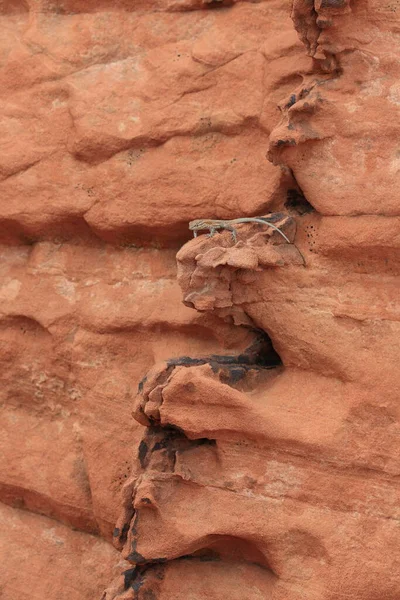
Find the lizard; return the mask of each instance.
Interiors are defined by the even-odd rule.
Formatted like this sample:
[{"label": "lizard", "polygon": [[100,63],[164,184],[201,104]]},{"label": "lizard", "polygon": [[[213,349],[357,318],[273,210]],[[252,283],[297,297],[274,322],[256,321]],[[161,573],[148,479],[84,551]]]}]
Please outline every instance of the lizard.
[{"label": "lizard", "polygon": [[265,219],[256,217],[245,217],[229,220],[203,219],[194,220],[189,222],[189,228],[193,233],[196,238],[199,230],[209,230],[209,237],[213,237],[217,230],[227,230],[231,231],[234,242],[236,243],[237,239],[236,232],[234,225],[244,223],[260,223],[272,228],[279,232],[280,235],[289,243],[291,243],[287,236],[277,227]]}]

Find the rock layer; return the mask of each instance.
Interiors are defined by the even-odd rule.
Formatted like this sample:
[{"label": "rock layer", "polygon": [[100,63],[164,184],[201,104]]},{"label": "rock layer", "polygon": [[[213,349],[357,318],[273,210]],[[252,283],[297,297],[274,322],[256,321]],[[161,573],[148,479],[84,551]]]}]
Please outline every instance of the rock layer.
[{"label": "rock layer", "polygon": [[51,519],[0,504],[0,549],[2,560],[2,567],[0,575],[1,594],[5,598],[57,598],[61,600],[86,600],[100,596],[102,589],[109,579],[116,576],[119,571],[129,566],[108,543],[95,536],[76,531]]},{"label": "rock layer", "polygon": [[397,196],[398,150],[397,145],[398,133],[397,116],[399,109],[398,62],[395,58],[398,51],[398,6],[394,3],[383,3],[372,0],[344,1],[316,0],[294,0],[292,14],[295,26],[315,63],[314,73],[304,78],[300,86],[282,103],[283,115],[281,123],[273,132],[270,139],[270,157],[277,164],[283,163],[291,168],[308,201],[323,215],[365,215],[398,216],[400,210]]},{"label": "rock layer", "polygon": [[309,70],[311,60],[299,60],[300,45],[291,26],[288,11],[289,2],[238,3],[228,8],[217,3],[161,0],[149,7],[147,3],[136,3],[133,12],[129,3],[46,2],[35,0],[20,3],[10,12],[3,8],[2,18],[6,47],[0,73],[4,109],[2,135],[5,152],[0,163],[0,191],[6,199],[0,210],[0,226],[4,240],[24,242],[58,237],[64,240],[95,235],[109,242],[128,243],[159,242],[164,244],[187,240],[186,225],[191,218],[209,213],[227,218],[247,212],[260,213],[273,201],[277,201],[294,182],[265,161],[265,147],[278,113],[276,104],[284,90],[300,77],[296,69]]},{"label": "rock layer", "polygon": [[[2,597],[12,600],[27,593],[42,598],[102,597],[107,600],[234,599],[397,600],[400,594],[398,537],[399,507],[399,307],[398,303],[399,205],[397,198],[398,6],[373,0],[297,0],[293,1],[167,0],[128,2],[124,0],[15,0],[0,3],[1,201],[0,358],[3,376],[0,493],[4,524]],[[199,218],[228,219],[255,215],[274,216],[290,242],[259,224],[238,224],[236,246],[229,231],[191,241],[178,250],[189,238],[188,221]]]},{"label": "rock layer", "polygon": [[[169,583],[181,569],[195,573],[202,561],[215,566],[215,588],[207,591],[198,586],[193,597],[221,598],[221,592],[230,593],[230,586],[219,582],[220,573],[231,573],[234,587],[240,586],[244,572],[247,583],[245,597],[339,599],[350,596],[364,599],[396,598],[400,587],[396,569],[400,556],[397,548],[400,490],[397,483],[400,429],[397,399],[400,382],[395,372],[399,350],[396,315],[384,318],[382,300],[389,297],[392,274],[379,277],[350,260],[340,263],[330,249],[321,254],[308,246],[306,236],[295,236],[295,244],[287,244],[275,233],[254,233],[251,225],[243,225],[242,239],[234,247],[229,231],[212,238],[201,237],[183,247],[178,254],[178,271],[184,302],[200,311],[215,313],[239,325],[268,332],[283,365],[250,362],[247,369],[227,375],[215,362],[159,367],[149,374],[138,397],[136,419],[151,427],[140,445],[138,461],[124,490],[124,505],[115,535],[124,557],[136,565],[129,582],[116,581],[104,598],[134,598],[136,588],[144,599],[147,589],[162,599],[169,597]],[[260,264],[249,259],[256,240],[269,256],[287,247],[286,260]],[[319,218],[313,214],[295,219],[306,229],[318,231]],[[342,281],[341,288],[328,282],[327,266]],[[192,578],[183,585],[182,597],[191,592]],[[379,294],[374,279],[386,288]]]}]

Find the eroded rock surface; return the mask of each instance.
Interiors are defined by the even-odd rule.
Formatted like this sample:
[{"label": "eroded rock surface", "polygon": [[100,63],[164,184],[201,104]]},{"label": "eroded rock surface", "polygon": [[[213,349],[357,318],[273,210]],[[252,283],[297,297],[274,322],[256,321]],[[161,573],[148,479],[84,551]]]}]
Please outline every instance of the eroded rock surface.
[{"label": "eroded rock surface", "polygon": [[[138,0],[12,0],[0,3],[0,102],[2,106],[0,176],[0,358],[2,372],[0,500],[2,504],[2,598],[101,598],[105,600],[269,599],[276,600],[398,600],[400,594],[399,561],[399,318],[398,287],[400,246],[398,186],[398,3],[373,0],[262,0]],[[199,218],[228,219],[257,215],[272,218],[289,239],[258,223],[239,223],[236,244],[229,231],[189,241],[188,221]]]},{"label": "eroded rock surface", "polygon": [[12,10],[0,5],[4,46],[0,72],[2,112],[2,142],[4,150],[0,163],[0,192],[6,199],[0,209],[1,236],[12,242],[59,237],[66,239],[95,235],[107,241],[123,243],[153,242],[174,243],[187,239],[187,221],[208,214],[224,218],[262,212],[294,185],[292,178],[264,160],[268,136],[278,117],[277,100],[301,78],[298,69],[305,72],[311,69],[311,59],[302,58],[301,47],[289,17],[289,2],[237,2],[233,7],[221,2],[166,0],[150,3],[102,2],[22,0]]},{"label": "eroded rock surface", "polygon": [[62,600],[89,600],[100,595],[108,580],[129,566],[108,543],[95,536],[74,530],[52,519],[0,504],[0,549],[2,565],[0,572],[0,590],[3,598],[56,598]]},{"label": "eroded rock surface", "polygon": [[[198,566],[215,579],[215,589],[196,588],[194,598],[221,598],[221,589],[231,592],[220,580],[220,574],[231,572],[235,590],[246,572],[245,598],[297,599],[396,598],[400,588],[396,571],[400,556],[397,545],[400,491],[398,484],[400,428],[397,401],[400,382],[395,370],[399,353],[397,321],[394,314],[389,318],[376,318],[382,296],[372,284],[379,280],[389,300],[393,275],[377,275],[350,259],[340,265],[331,247],[320,253],[311,248],[307,236],[291,236],[295,243],[288,244],[274,232],[253,232],[253,224],[242,224],[238,241],[234,246],[230,232],[195,239],[178,252],[179,276],[184,302],[202,312],[215,313],[239,326],[267,331],[282,362],[262,363],[252,353],[246,369],[226,373],[226,359],[221,366],[215,356],[201,364],[158,365],[147,377],[138,396],[135,418],[150,428],[140,445],[137,463],[124,490],[125,503],[115,532],[117,548],[136,566],[127,579],[114,582],[105,595],[106,599],[146,597],[146,590],[161,598],[169,598],[170,582],[183,570],[197,572]],[[313,214],[304,216],[303,226],[317,236],[322,220]],[[340,288],[328,282],[327,267],[344,284]],[[262,251],[275,259],[261,264],[253,257]],[[181,582],[182,598],[191,591],[192,579]],[[351,298],[357,289],[358,297],[368,298],[368,305]],[[374,363],[367,358],[374,351]]]},{"label": "eroded rock surface", "polygon": [[283,117],[279,126],[275,128],[270,137],[270,157],[277,164],[284,164],[290,167],[309,202],[323,215],[365,215],[398,216],[400,211],[397,190],[398,157],[399,65],[395,57],[399,50],[398,36],[399,6],[395,3],[372,0],[294,0],[292,15],[297,30],[315,64],[312,74],[303,78],[302,82],[282,104]]},{"label": "eroded rock surface", "polygon": [[245,330],[240,336],[216,317],[200,316],[188,308],[181,307],[180,292],[175,277],[174,255],[167,251],[113,248],[43,242],[30,247],[2,247],[2,285],[0,297],[3,376],[2,436],[0,441],[2,457],[0,492],[1,500],[29,508],[90,532],[100,531],[110,539],[118,511],[118,494],[130,471],[131,453],[135,451],[135,435],[141,437],[141,430],[131,417],[131,403],[143,374],[157,361],[171,358],[173,347],[177,355],[212,353],[224,346],[232,352],[247,347],[253,335]]}]

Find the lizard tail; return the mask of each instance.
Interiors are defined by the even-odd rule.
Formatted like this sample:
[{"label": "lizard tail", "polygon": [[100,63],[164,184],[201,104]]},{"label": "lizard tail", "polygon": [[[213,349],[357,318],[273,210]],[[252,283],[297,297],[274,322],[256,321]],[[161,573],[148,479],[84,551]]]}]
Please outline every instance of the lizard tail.
[{"label": "lizard tail", "polygon": [[287,236],[277,227],[274,225],[270,223],[268,223],[269,227],[271,227],[275,230],[279,232],[284,239],[289,243],[291,243]]},{"label": "lizard tail", "polygon": [[260,221],[261,221],[278,232],[279,232],[282,237],[289,243],[291,243],[287,236],[277,227],[268,221],[263,219],[260,219]]}]

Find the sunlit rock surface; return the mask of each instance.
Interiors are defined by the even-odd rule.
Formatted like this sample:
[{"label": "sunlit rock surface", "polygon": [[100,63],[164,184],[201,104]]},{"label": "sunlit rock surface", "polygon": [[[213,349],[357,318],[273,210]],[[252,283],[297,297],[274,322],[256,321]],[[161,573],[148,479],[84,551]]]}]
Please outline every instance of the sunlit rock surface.
[{"label": "sunlit rock surface", "polygon": [[[0,3],[0,361],[2,369],[0,455],[2,598],[141,600],[301,600],[397,600],[400,596],[399,505],[399,313],[400,203],[398,199],[399,139],[398,35],[400,6],[375,0],[236,1],[232,0],[5,0]],[[231,219],[261,215],[277,224],[289,241],[262,223],[238,223],[236,245],[229,230],[190,241],[190,219]]]}]

